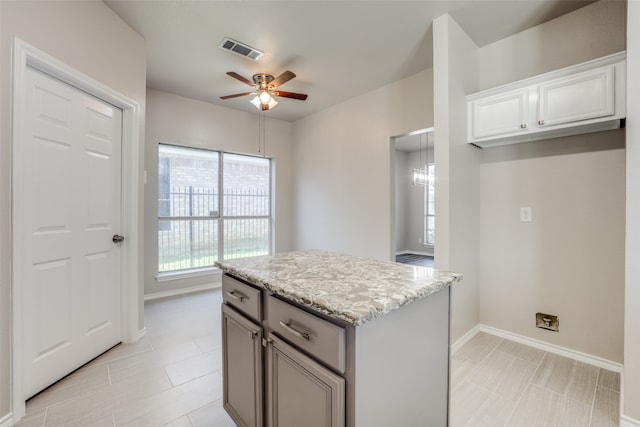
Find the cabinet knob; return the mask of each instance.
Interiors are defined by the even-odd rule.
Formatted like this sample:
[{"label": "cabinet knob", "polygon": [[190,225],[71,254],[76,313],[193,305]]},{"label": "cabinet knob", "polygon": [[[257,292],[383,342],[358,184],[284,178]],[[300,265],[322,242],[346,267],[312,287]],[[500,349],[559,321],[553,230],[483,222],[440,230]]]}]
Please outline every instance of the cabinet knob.
[{"label": "cabinet knob", "polygon": [[544,120],[539,120],[538,123],[538,125],[544,125]]},{"label": "cabinet knob", "polygon": [[526,129],[527,127],[527,125],[525,124],[521,124],[520,127],[522,129]]}]

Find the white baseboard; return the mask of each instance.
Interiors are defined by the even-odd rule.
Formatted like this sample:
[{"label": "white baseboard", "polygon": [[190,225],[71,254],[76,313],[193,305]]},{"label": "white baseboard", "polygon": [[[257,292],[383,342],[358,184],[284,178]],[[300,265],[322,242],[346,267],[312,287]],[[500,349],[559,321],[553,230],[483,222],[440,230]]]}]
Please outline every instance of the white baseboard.
[{"label": "white baseboard", "polygon": [[620,427],[640,427],[640,421],[632,419],[632,418],[622,415],[620,419]]},{"label": "white baseboard", "polygon": [[13,414],[11,413],[9,413],[4,416],[5,417],[0,418],[0,427],[11,427],[13,424]]},{"label": "white baseboard", "polygon": [[483,332],[536,348],[545,351],[563,356],[615,372],[622,373],[623,368],[622,364],[574,350],[524,336],[482,324],[479,324],[452,345],[452,355],[475,335],[479,332]]},{"label": "white baseboard", "polygon": [[187,294],[200,291],[216,289],[221,287],[221,282],[212,283],[203,285],[160,292],[155,293],[145,294],[144,301],[174,296]]},{"label": "white baseboard", "polygon": [[145,337],[146,335],[146,327],[144,327],[138,331],[138,337],[137,339],[139,340]]},{"label": "white baseboard", "polygon": [[480,325],[476,325],[464,335],[454,343],[451,346],[451,353],[452,355],[456,353],[465,344],[479,332],[480,332]]}]

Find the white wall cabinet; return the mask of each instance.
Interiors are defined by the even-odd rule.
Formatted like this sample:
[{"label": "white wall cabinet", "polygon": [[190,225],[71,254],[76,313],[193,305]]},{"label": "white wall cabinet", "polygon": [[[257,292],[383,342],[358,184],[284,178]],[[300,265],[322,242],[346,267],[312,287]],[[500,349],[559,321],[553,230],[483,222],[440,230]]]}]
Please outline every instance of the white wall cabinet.
[{"label": "white wall cabinet", "polygon": [[554,80],[548,83],[540,84],[538,88],[538,119],[537,126],[546,127],[562,124],[612,116],[615,114],[614,101],[615,97],[614,88],[615,64],[585,72],[576,75]]},{"label": "white wall cabinet", "polygon": [[626,54],[623,52],[602,58],[467,96],[467,123],[468,143],[481,147],[486,147],[552,138],[618,128],[625,116]]},{"label": "white wall cabinet", "polygon": [[470,102],[469,114],[472,119],[470,122],[470,129],[471,133],[475,139],[490,138],[527,132],[529,117],[529,88],[523,88],[518,90],[485,97]]}]

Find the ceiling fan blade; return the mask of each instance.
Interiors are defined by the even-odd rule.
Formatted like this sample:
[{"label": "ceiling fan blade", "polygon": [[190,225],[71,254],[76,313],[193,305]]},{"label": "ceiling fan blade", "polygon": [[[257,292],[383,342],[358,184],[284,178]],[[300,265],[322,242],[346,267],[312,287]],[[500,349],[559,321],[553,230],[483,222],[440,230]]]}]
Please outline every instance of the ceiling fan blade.
[{"label": "ceiling fan blade", "polygon": [[270,83],[274,88],[279,86],[296,77],[296,76],[293,72],[289,71],[285,71],[271,82]]},{"label": "ceiling fan blade", "polygon": [[224,96],[219,97],[222,99],[229,99],[233,98],[240,97],[252,94],[254,92],[244,92],[246,93],[241,93]]},{"label": "ceiling fan blade", "polygon": [[240,81],[245,84],[253,87],[254,83],[246,78],[232,71],[231,72],[227,72],[226,74]]},{"label": "ceiling fan blade", "polygon": [[276,96],[284,97],[289,98],[300,100],[306,100],[308,96],[307,94],[296,93],[292,92],[281,91],[277,91],[273,94]]}]

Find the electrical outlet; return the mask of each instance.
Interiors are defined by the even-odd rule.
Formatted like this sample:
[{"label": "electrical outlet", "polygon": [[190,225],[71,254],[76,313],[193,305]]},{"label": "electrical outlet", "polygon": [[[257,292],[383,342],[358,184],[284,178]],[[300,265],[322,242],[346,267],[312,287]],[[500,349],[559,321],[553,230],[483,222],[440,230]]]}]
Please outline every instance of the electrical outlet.
[{"label": "electrical outlet", "polygon": [[551,315],[543,313],[536,313],[536,327],[556,332],[559,332],[559,320],[557,315]]},{"label": "electrical outlet", "polygon": [[520,222],[532,222],[532,211],[531,207],[521,207],[520,210]]}]

